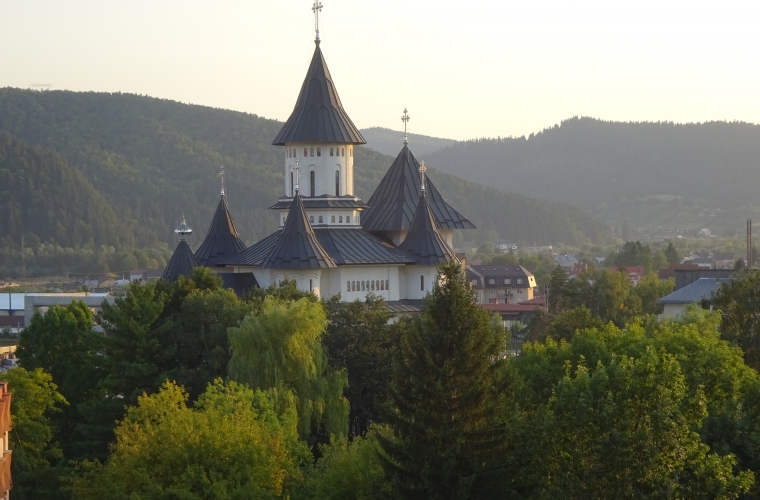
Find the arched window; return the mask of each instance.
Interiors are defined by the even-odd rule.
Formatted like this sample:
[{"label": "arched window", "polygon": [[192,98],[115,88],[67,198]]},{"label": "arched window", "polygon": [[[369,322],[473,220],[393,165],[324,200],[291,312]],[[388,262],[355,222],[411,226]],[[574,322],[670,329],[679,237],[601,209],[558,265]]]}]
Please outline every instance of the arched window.
[{"label": "arched window", "polygon": [[382,280],[380,280],[380,290],[383,291],[384,291],[384,281]]},{"label": "arched window", "polygon": [[310,156],[312,156],[313,158],[314,154],[314,148],[310,148]]},{"label": "arched window", "polygon": [[294,195],[294,174],[291,170],[290,175],[290,194],[292,198]]},{"label": "arched window", "polygon": [[336,170],[335,175],[335,194],[336,196],[340,196],[340,172]]},{"label": "arched window", "polygon": [[344,157],[345,157],[345,148],[341,148],[341,156]]},{"label": "arched window", "polygon": [[365,288],[366,282],[364,281],[361,282],[362,291],[366,291]]},{"label": "arched window", "polygon": [[309,221],[312,225],[314,222],[314,217],[312,216],[309,217]]},{"label": "arched window", "polygon": [[334,148],[330,148],[330,155],[331,157],[334,156]]},{"label": "arched window", "polygon": [[420,278],[420,286],[421,291],[423,291],[425,290],[424,281],[424,275],[421,275]]},{"label": "arched window", "polygon": [[372,280],[371,283],[371,291],[375,291],[375,285],[376,281],[374,280]]},{"label": "arched window", "polygon": [[321,157],[321,148],[318,147],[317,150],[317,156],[320,157]]},{"label": "arched window", "polygon": [[341,216],[339,216],[339,223],[342,223],[343,221],[343,217]]},{"label": "arched window", "polygon": [[309,280],[310,288],[310,292],[314,291],[313,290],[313,280],[311,279]]},{"label": "arched window", "polygon": [[385,289],[388,290],[389,290],[389,280],[386,280],[385,283]]},{"label": "arched window", "polygon": [[346,216],[346,223],[350,223],[350,216]]},{"label": "arched window", "polygon": [[335,216],[331,216],[331,223],[335,223]]},{"label": "arched window", "polygon": [[353,281],[351,283],[351,291],[356,291],[356,283],[357,282]]},{"label": "arched window", "polygon": [[310,173],[310,195],[311,197],[315,197],[315,172],[312,170]]},{"label": "arched window", "polygon": [[345,291],[350,292],[351,290],[351,285],[350,281],[347,281],[347,290]]},{"label": "arched window", "polygon": [[323,222],[323,218],[324,217],[320,216],[318,218],[318,223],[322,224]]},{"label": "arched window", "polygon": [[309,155],[308,154],[307,148],[304,148],[304,152],[303,156],[305,157]]}]

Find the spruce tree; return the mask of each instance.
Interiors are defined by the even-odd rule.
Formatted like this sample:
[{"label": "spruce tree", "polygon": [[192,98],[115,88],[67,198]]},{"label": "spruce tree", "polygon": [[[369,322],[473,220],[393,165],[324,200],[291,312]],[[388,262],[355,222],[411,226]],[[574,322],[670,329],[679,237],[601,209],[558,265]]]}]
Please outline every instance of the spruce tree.
[{"label": "spruce tree", "polygon": [[500,388],[500,370],[502,359],[499,353],[503,348],[503,330],[475,302],[475,298],[458,263],[451,263],[441,267],[431,295],[426,299],[421,315],[400,322],[399,349],[395,359],[390,387],[390,406],[387,418],[395,437],[381,440],[385,469],[393,483],[395,498],[449,499],[474,497],[477,481],[489,456],[500,449],[503,433],[498,424],[496,402]]}]

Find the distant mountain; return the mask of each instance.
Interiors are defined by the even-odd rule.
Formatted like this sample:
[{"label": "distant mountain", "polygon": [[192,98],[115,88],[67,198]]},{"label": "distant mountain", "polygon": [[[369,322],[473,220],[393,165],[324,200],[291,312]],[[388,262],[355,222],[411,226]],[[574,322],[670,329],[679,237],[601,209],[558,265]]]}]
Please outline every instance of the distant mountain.
[{"label": "distant mountain", "polygon": [[[183,213],[195,231],[191,245],[197,247],[204,235],[219,197],[218,169],[223,164],[228,174],[227,190],[230,206],[243,239],[249,245],[276,228],[276,217],[267,210],[283,192],[282,150],[269,144],[282,123],[247,114],[128,94],[80,93],[61,91],[38,92],[7,88],[0,90],[0,131],[6,132],[5,141],[40,158],[34,161],[45,166],[45,172],[61,170],[73,180],[60,183],[40,169],[15,168],[16,175],[24,175],[36,185],[33,190],[10,188],[10,220],[0,214],[0,235],[9,234],[7,244],[18,241],[19,232],[32,233],[42,242],[76,246],[91,238],[95,243],[136,247],[175,246],[172,231]],[[481,186],[450,175],[432,171],[431,176],[446,199],[479,226],[478,232],[461,235],[466,239],[497,235],[519,242],[561,242],[576,243],[604,238],[606,228],[578,210],[565,205],[543,202]],[[394,159],[361,146],[355,154],[356,194],[366,200]],[[26,162],[15,159],[0,161],[0,171]],[[159,254],[149,258],[160,261]]]},{"label": "distant mountain", "polygon": [[[371,127],[373,128],[362,129],[361,133],[367,141],[367,147],[382,153],[395,156],[398,152],[403,144],[403,139],[404,135],[402,131],[395,130],[379,127]],[[413,148],[417,155],[425,155],[429,153],[458,143],[454,140],[409,133],[408,136],[410,148]]]},{"label": "distant mountain", "polygon": [[[757,196],[760,188],[760,125],[735,122],[715,122],[695,124],[609,122],[587,118],[574,118],[529,137],[475,140],[458,143],[426,155],[426,162],[437,169],[464,177],[473,182],[521,193],[528,196],[571,203],[598,216],[629,220],[639,217],[641,224],[674,225],[687,223],[679,214],[693,209],[694,224],[709,224],[697,216],[728,210],[735,214],[738,207],[760,203]],[[651,211],[655,206],[668,215],[653,220]]]}]

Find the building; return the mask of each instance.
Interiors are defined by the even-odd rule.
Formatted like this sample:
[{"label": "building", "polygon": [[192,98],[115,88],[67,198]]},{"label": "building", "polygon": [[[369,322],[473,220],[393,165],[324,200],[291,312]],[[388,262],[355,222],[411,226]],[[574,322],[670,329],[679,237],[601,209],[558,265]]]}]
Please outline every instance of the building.
[{"label": "building", "polygon": [[28,325],[36,312],[45,313],[51,307],[57,305],[66,306],[77,300],[84,302],[95,315],[99,312],[104,301],[113,304],[115,298],[107,293],[99,293],[80,292],[76,293],[0,293],[0,329],[9,328],[12,332],[17,333]]},{"label": "building", "polygon": [[729,280],[726,278],[700,278],[695,281],[682,288],[678,289],[670,294],[658,300],[657,303],[664,306],[662,319],[672,319],[682,316],[690,304],[700,304],[706,300],[710,300],[715,293],[722,284]]},{"label": "building", "polygon": [[479,304],[517,304],[534,299],[535,277],[521,265],[474,265],[466,267],[467,279],[477,294]]},{"label": "building", "polygon": [[713,256],[715,269],[733,269],[736,260],[734,252],[716,252]]},{"label": "building", "polygon": [[554,257],[554,262],[567,272],[574,268],[578,261],[575,255],[571,254],[561,254],[563,255],[558,255]]},{"label": "building", "polygon": [[644,275],[644,268],[641,266],[629,266],[625,268],[625,273],[629,281],[634,287],[638,285],[639,282]]},{"label": "building", "polygon": [[[324,297],[340,295],[343,301],[363,300],[369,292],[381,297],[393,308],[406,312],[432,290],[439,264],[459,260],[452,248],[454,230],[474,228],[472,223],[447,203],[410,150],[406,136],[400,152],[366,204],[354,194],[354,147],[366,142],[345,111],[324,57],[317,31],[313,56],[292,114],[274,139],[272,144],[282,147],[284,182],[281,197],[269,208],[278,213],[279,228],[268,236],[246,248],[239,239],[227,205],[223,187],[221,200],[205,241],[194,254],[196,265],[210,267],[225,280],[225,285],[235,288],[234,283],[264,287],[286,280],[295,280],[299,289]],[[167,280],[192,273],[193,263],[181,236],[175,255],[180,266],[171,261],[164,273]],[[403,122],[409,121],[405,110]]]}]

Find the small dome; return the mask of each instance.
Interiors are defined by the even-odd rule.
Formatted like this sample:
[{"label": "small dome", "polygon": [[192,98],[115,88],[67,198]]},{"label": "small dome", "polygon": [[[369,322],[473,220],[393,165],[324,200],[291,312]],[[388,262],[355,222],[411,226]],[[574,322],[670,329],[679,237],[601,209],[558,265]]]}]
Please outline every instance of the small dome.
[{"label": "small dome", "polygon": [[188,235],[192,234],[193,230],[188,226],[185,220],[185,216],[183,215],[181,222],[177,228],[173,231],[182,239]]}]

